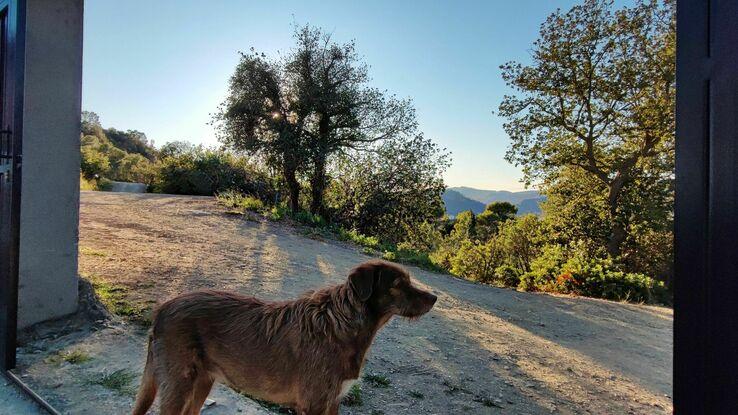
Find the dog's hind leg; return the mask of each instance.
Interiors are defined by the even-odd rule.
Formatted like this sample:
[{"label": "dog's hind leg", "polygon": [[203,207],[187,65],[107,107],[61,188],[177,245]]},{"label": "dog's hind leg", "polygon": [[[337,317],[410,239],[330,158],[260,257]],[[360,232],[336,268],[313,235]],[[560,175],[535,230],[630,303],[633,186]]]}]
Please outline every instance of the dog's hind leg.
[{"label": "dog's hind leg", "polygon": [[179,355],[177,359],[168,359],[169,366],[161,367],[159,372],[157,372],[157,378],[162,380],[159,385],[160,405],[160,415],[177,415],[190,414],[184,411],[193,399],[195,382],[199,378],[198,373],[194,365],[184,365],[181,363],[188,360],[185,356]]},{"label": "dog's hind leg", "polygon": [[192,397],[189,401],[183,413],[189,415],[199,415],[202,407],[213,385],[214,381],[207,373],[200,373],[194,381],[193,386]]},{"label": "dog's hind leg", "polygon": [[165,384],[161,385],[160,392],[160,405],[161,403],[160,415],[182,415],[186,414],[185,409],[188,404],[192,399],[193,390],[193,386],[190,379],[180,378],[181,379],[171,380]]},{"label": "dog's hind leg", "polygon": [[137,397],[132,415],[144,415],[153,403],[157,392],[157,386],[154,374],[154,351],[152,348],[152,338],[149,336],[149,341],[147,355],[147,359],[145,365],[141,383],[137,396]]}]

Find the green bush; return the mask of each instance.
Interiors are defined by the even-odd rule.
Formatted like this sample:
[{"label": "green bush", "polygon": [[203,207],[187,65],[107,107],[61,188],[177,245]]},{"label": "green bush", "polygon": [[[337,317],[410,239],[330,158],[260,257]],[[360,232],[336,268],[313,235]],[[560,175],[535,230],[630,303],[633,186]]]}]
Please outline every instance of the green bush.
[{"label": "green bush", "polygon": [[266,207],[263,201],[254,197],[242,194],[232,190],[226,191],[216,195],[217,200],[227,207],[234,208],[245,211],[251,211],[259,213],[265,211]]},{"label": "green bush", "polygon": [[112,181],[108,179],[104,178],[100,178],[97,182],[97,189],[101,191],[109,191],[112,189],[113,185]]},{"label": "green bush", "polygon": [[367,236],[362,234],[355,230],[346,230],[340,227],[336,227],[336,233],[339,239],[345,241],[349,241],[361,246],[372,249],[378,249],[380,245],[378,238],[371,236]]},{"label": "green bush", "polygon": [[317,214],[313,214],[308,211],[303,210],[296,213],[293,217],[294,220],[305,225],[319,228],[323,228],[327,227],[327,222],[322,216]]},{"label": "green bush", "polygon": [[396,261],[399,262],[417,266],[428,270],[440,272],[444,272],[445,270],[437,266],[430,258],[428,252],[422,252],[406,249],[398,249],[396,252]]},{"label": "green bush", "polygon": [[495,269],[501,265],[500,251],[498,248],[496,239],[494,238],[484,243],[477,243],[467,240],[463,241],[457,253],[451,259],[451,272],[464,278],[484,283],[491,283],[495,282]]},{"label": "green bush", "polygon": [[431,141],[419,135],[414,137],[398,138],[379,143],[369,151],[351,152],[334,160],[334,173],[325,194],[325,204],[332,220],[349,229],[357,229],[361,234],[377,236],[381,240],[396,244],[406,240],[408,229],[417,229],[424,222],[433,222],[444,214],[442,195],[445,188],[442,176],[449,162],[448,154]]},{"label": "green bush", "polygon": [[274,221],[279,221],[285,218],[289,213],[287,206],[283,204],[279,204],[272,207],[266,214],[267,219]]},{"label": "green bush", "polygon": [[398,249],[414,250],[420,252],[432,252],[436,250],[441,243],[443,239],[442,235],[436,224],[425,221],[413,226],[405,225],[405,236],[402,242],[398,244]]},{"label": "green bush", "polygon": [[494,274],[496,280],[498,284],[508,287],[517,287],[519,284],[521,274],[519,270],[512,266],[507,264],[503,264],[495,269]]},{"label": "green bush", "polygon": [[589,259],[579,256],[575,256],[565,263],[560,274],[557,278],[556,285],[560,292],[571,292],[582,295],[621,301],[648,302],[663,301],[666,291],[663,282],[655,280],[642,274],[624,272],[610,259],[593,258]]},{"label": "green bush", "polygon": [[111,166],[108,156],[98,149],[90,146],[82,146],[81,151],[81,172],[86,178],[90,179],[98,175],[105,175],[110,170]]},{"label": "green bush", "polygon": [[393,262],[397,261],[397,255],[395,251],[385,251],[382,255],[382,259],[384,259],[388,261],[393,261]]},{"label": "green bush", "polygon": [[532,272],[528,272],[523,274],[519,278],[518,287],[517,285],[518,290],[525,291],[537,291],[536,278]]},{"label": "green bush", "polygon": [[553,284],[567,257],[566,249],[562,245],[552,244],[543,247],[540,255],[531,261],[531,270],[520,276],[518,288],[524,291],[555,291]]},{"label": "green bush", "polygon": [[623,271],[622,265],[598,252],[590,252],[582,244],[576,244],[570,247],[564,247],[560,245],[549,245],[544,247],[540,256],[533,260],[530,271],[520,276],[519,289],[529,291],[544,291],[573,294],[621,301],[644,302],[668,302],[666,286],[661,282],[640,273],[630,273]]},{"label": "green bush", "polygon": [[184,149],[162,159],[158,167],[153,185],[154,191],[161,193],[197,195],[212,195],[230,190],[250,195],[262,200],[274,200],[275,193],[267,176],[252,165],[245,159],[224,151],[207,149],[200,147],[193,147],[189,149]]}]

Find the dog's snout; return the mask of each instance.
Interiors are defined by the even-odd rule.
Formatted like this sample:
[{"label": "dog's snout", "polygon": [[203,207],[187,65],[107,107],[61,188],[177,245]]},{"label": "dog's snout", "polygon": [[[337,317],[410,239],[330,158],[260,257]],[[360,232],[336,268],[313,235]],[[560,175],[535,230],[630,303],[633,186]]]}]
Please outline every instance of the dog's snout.
[{"label": "dog's snout", "polygon": [[437,300],[437,296],[433,294],[429,293],[428,292],[428,296],[429,302],[431,306],[435,304]]}]

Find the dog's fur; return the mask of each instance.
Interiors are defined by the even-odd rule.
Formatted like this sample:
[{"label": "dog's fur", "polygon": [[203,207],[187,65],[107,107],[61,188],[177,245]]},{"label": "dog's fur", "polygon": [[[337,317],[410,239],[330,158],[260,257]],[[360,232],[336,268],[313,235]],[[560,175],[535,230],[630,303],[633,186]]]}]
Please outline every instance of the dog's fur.
[{"label": "dog's fur", "polygon": [[300,415],[337,415],[342,394],[346,393],[352,381],[357,379],[364,363],[366,353],[379,329],[394,315],[416,318],[428,312],[436,301],[436,296],[413,286],[408,273],[399,266],[383,261],[369,261],[353,269],[346,283],[307,293],[294,301],[268,302],[227,292],[203,291],[182,295],[161,305],[154,318],[144,373],[133,414],[144,415],[159,392],[162,415],[198,414],[214,382],[221,381],[249,395],[291,407]]}]

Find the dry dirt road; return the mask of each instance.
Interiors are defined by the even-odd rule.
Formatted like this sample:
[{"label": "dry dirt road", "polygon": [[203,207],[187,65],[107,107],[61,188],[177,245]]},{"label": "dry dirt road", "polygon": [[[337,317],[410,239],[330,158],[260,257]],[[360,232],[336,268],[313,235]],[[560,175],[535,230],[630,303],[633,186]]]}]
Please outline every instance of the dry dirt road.
[{"label": "dry dirt road", "polygon": [[[672,412],[672,310],[663,308],[499,289],[409,267],[418,283],[440,296],[437,305],[428,315],[416,322],[395,319],[382,330],[371,350],[365,372],[388,378],[389,387],[376,387],[365,381],[362,385],[363,405],[341,408],[341,414],[586,414],[656,414]],[[343,281],[349,269],[368,258],[355,247],[338,242],[309,239],[301,235],[299,228],[227,214],[212,198],[141,194],[83,192],[81,196],[80,273],[122,286],[126,300],[146,306],[188,290],[210,288],[232,290],[269,299],[294,297],[306,290]],[[112,391],[98,384],[99,376],[124,367],[139,375],[143,363],[145,333],[131,325],[113,321],[92,329],[74,329],[39,337],[21,350],[22,375],[65,413],[126,413],[133,399],[124,391]],[[217,403],[202,414],[265,413],[263,408],[223,387],[212,393]],[[81,364],[50,363],[49,356],[60,350],[85,350],[93,359]]]}]

